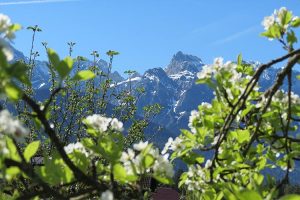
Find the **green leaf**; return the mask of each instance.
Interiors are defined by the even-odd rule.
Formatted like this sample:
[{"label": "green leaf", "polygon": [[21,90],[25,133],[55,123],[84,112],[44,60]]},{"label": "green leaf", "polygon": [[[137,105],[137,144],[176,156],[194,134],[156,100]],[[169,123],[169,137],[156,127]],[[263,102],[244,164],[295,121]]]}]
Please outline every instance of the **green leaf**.
[{"label": "green leaf", "polygon": [[108,56],[112,56],[120,54],[119,53],[119,52],[111,50],[110,49],[107,53]]},{"label": "green leaf", "polygon": [[6,169],[5,172],[6,178],[7,180],[11,180],[15,177],[21,172],[19,168],[17,167],[10,167]]},{"label": "green leaf", "polygon": [[48,48],[47,51],[48,56],[49,60],[54,67],[55,68],[57,68],[59,66],[60,60],[58,54],[52,49]]},{"label": "green leaf", "polygon": [[95,78],[96,76],[92,71],[88,70],[84,70],[77,72],[75,76],[72,79],[76,81],[83,81]]},{"label": "green leaf", "polygon": [[247,108],[243,110],[241,114],[241,117],[245,117],[252,109],[254,106],[252,105],[250,105],[246,107]]},{"label": "green leaf", "polygon": [[237,130],[237,139],[239,143],[242,143],[250,140],[250,134],[249,130]]},{"label": "green leaf", "polygon": [[8,62],[7,64],[7,59],[3,51],[1,49],[0,52],[0,67],[3,68],[7,68]]},{"label": "green leaf", "polygon": [[68,154],[68,155],[73,163],[80,169],[83,171],[86,171],[89,165],[89,160],[85,154],[77,150],[75,150],[70,154]]},{"label": "green leaf", "polygon": [[237,63],[238,65],[242,65],[242,56],[243,55],[239,54],[237,59]]},{"label": "green leaf", "polygon": [[16,101],[16,100],[20,99],[21,95],[22,95],[22,91],[16,86],[12,84],[6,84],[4,89],[6,94],[10,100]]},{"label": "green leaf", "polygon": [[159,176],[155,175],[153,177],[158,181],[164,184],[172,184],[173,182],[173,180],[169,178]]},{"label": "green leaf", "polygon": [[287,11],[283,12],[283,13],[280,18],[281,24],[284,25],[289,24],[290,20],[291,22],[292,17],[292,13],[290,11]]},{"label": "green leaf", "polygon": [[300,80],[300,75],[297,75],[297,79]]},{"label": "green leaf", "polygon": [[243,191],[238,195],[239,199],[244,200],[252,199],[255,200],[263,200],[261,196],[262,195],[260,195],[255,191],[245,190]]},{"label": "green leaf", "polygon": [[280,200],[299,200],[300,199],[300,195],[294,194],[289,194],[291,195],[286,195],[279,199]]},{"label": "green leaf", "polygon": [[69,74],[73,67],[73,59],[70,57],[66,57],[64,60],[60,61],[60,62],[58,66],[54,66],[61,78],[62,79],[63,79]]},{"label": "green leaf", "polygon": [[268,112],[267,112],[262,115],[262,118],[268,118],[274,114],[274,112],[272,111]]},{"label": "green leaf", "polygon": [[99,141],[99,147],[98,145],[99,150],[104,157],[108,160],[113,163],[117,161],[121,156],[122,145],[116,143],[110,136],[108,136],[101,138]]},{"label": "green leaf", "polygon": [[196,136],[187,130],[181,129],[181,131],[185,136],[191,140],[194,140],[192,141],[196,140]]},{"label": "green leaf", "polygon": [[87,61],[88,59],[82,56],[77,56],[77,60],[80,61]]},{"label": "green leaf", "polygon": [[287,40],[289,45],[291,46],[295,43],[297,43],[297,37],[295,35],[294,31],[291,30],[291,31],[287,33]]},{"label": "green leaf", "polygon": [[276,24],[272,26],[268,29],[268,30],[260,34],[262,35],[260,36],[264,36],[270,38],[280,38],[281,36],[281,30],[280,32],[281,28]]},{"label": "green leaf", "polygon": [[113,167],[113,171],[114,177],[115,179],[120,181],[122,182],[126,181],[126,171],[124,167],[121,164],[117,163],[119,164],[115,164]]},{"label": "green leaf", "polygon": [[148,168],[153,165],[153,164],[155,160],[152,155],[147,154],[144,159],[144,164],[145,168]]},{"label": "green leaf", "polygon": [[13,32],[17,31],[23,28],[22,27],[20,24],[13,24],[8,28]]},{"label": "green leaf", "polygon": [[291,22],[291,26],[297,28],[295,27],[299,27],[300,25],[300,18],[299,17],[297,18]]},{"label": "green leaf", "polygon": [[31,83],[27,75],[27,71],[25,70],[29,67],[24,63],[20,62],[17,62],[11,65],[7,68],[7,73],[12,77],[14,77],[20,81],[28,86],[31,86]]},{"label": "green leaf", "polygon": [[6,137],[6,141],[7,147],[9,151],[10,158],[16,161],[21,161],[21,159],[18,153],[17,148],[14,143],[12,139],[8,137]]},{"label": "green leaf", "polygon": [[51,159],[50,159],[45,156],[44,157],[44,166],[37,168],[37,172],[41,177],[44,181],[52,185],[62,184],[66,183],[70,183],[73,179],[74,176],[72,171],[64,162],[59,156],[58,153],[54,152]]},{"label": "green leaf", "polygon": [[29,162],[33,155],[34,156],[38,150],[40,145],[40,141],[35,141],[33,142],[32,142],[25,148],[24,153],[24,157],[27,162]]}]

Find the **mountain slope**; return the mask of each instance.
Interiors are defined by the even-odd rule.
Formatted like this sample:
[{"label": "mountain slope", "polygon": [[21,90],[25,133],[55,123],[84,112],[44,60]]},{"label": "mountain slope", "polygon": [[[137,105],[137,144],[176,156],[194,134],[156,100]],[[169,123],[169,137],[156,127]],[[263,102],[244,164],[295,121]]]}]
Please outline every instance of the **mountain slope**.
[{"label": "mountain slope", "polygon": [[[138,110],[138,114],[142,116],[144,106],[151,104],[159,103],[163,108],[160,114],[154,119],[153,123],[158,125],[164,127],[165,131],[162,131],[162,140],[166,141],[168,137],[175,137],[180,133],[180,129],[187,128],[188,120],[191,111],[195,109],[203,102],[210,102],[213,97],[213,92],[208,86],[195,84],[196,79],[196,74],[202,69],[203,63],[201,59],[192,55],[185,54],[180,51],[175,54],[166,68],[155,68],[147,70],[143,75],[137,73],[132,76],[131,79],[124,79],[118,72],[114,72],[111,74],[114,84],[111,85],[115,92],[120,92],[126,90],[133,89],[144,86],[145,94],[141,96],[137,104]],[[38,90],[49,91],[50,84],[49,79],[48,67],[46,62],[36,61],[36,66],[34,69],[33,83],[35,89]],[[265,89],[271,85],[280,69],[276,68],[269,68],[263,75],[260,80],[261,89]],[[300,73],[296,71],[293,75],[293,88],[296,93],[300,94],[300,84],[298,84],[296,77]],[[94,63],[90,61],[86,61],[73,64],[80,69],[87,69]],[[97,65],[102,71],[106,72],[108,68],[108,63],[103,60],[98,60]],[[15,50],[15,60],[21,59],[27,61],[29,60],[20,52]],[[117,101],[112,100],[110,104],[117,104]],[[284,89],[288,88],[287,87],[286,83],[283,88]],[[258,65],[258,63],[254,63],[253,64]]]}]

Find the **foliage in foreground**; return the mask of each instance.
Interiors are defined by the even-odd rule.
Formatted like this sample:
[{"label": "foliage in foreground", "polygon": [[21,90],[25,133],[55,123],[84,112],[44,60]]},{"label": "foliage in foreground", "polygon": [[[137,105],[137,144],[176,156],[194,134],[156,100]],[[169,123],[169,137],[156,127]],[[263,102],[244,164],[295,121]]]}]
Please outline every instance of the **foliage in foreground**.
[{"label": "foliage in foreground", "polygon": [[[171,137],[162,151],[147,142],[139,142],[130,146],[125,145],[126,138],[122,135],[123,123],[114,117],[91,113],[83,118],[84,130],[83,138],[75,143],[65,144],[59,136],[65,133],[58,133],[49,120],[54,108],[50,106],[61,85],[55,85],[49,99],[42,104],[35,101],[31,95],[30,66],[20,63],[11,64],[7,62],[12,58],[6,41],[12,39],[19,26],[11,24],[8,17],[0,15],[1,46],[0,57],[0,93],[18,105],[23,102],[30,120],[21,122],[22,118],[13,116],[7,109],[0,111],[0,181],[3,186],[1,190],[3,198],[31,199],[29,198],[82,199],[96,198],[105,199],[138,199],[149,198],[138,182],[145,176],[150,176],[165,184],[171,184],[174,173],[172,161],[179,158],[187,164],[189,170],[181,175],[178,187],[188,190],[186,196],[190,199],[277,199],[279,189],[289,183],[290,175],[296,168],[295,161],[300,159],[300,149],[298,133],[298,123],[300,119],[300,97],[293,93],[292,76],[293,68],[300,59],[300,49],[293,49],[297,39],[294,29],[300,26],[300,18],[294,16],[284,7],[262,21],[266,31],[262,35],[270,39],[278,40],[288,52],[284,56],[257,67],[244,63],[240,54],[236,62],[223,62],[223,58],[217,58],[212,65],[203,67],[202,71],[197,74],[199,84],[207,84],[214,89],[215,96],[211,103],[202,103],[197,110],[192,111],[189,122],[190,130],[184,130],[174,141]],[[70,78],[79,81],[90,81],[96,76],[95,70],[79,71],[72,77],[68,76],[73,68],[73,60],[69,58],[61,60],[53,50],[48,49],[48,54],[52,69],[58,76],[60,84]],[[272,86],[263,92],[257,82],[267,68],[287,60],[286,64],[278,74]],[[38,137],[33,141],[27,139],[33,130],[23,124],[34,127],[39,126],[44,131],[40,132],[49,140],[50,150],[41,148],[42,142]],[[280,168],[286,173],[280,180],[275,180],[276,177],[269,177],[262,171]],[[38,151],[43,158],[43,165],[35,166],[32,160]],[[94,98],[95,82],[89,82],[90,96]],[[284,81],[288,81],[288,90],[284,92],[281,88]],[[298,195],[288,195],[281,199],[299,199]],[[110,55],[117,54],[111,50]],[[38,31],[36,26],[31,30]],[[93,56],[98,57],[95,51]]]}]

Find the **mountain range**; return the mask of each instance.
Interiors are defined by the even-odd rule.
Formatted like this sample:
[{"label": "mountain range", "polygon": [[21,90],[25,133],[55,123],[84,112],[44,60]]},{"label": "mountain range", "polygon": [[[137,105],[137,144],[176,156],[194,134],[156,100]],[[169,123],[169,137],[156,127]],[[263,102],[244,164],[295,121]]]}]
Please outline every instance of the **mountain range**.
[{"label": "mountain range", "polygon": [[[113,82],[112,87],[119,92],[130,87],[134,89],[140,87],[145,88],[145,93],[140,98],[137,104],[138,110],[138,115],[142,115],[144,106],[156,103],[160,104],[163,108],[160,114],[154,119],[152,123],[164,128],[156,138],[162,145],[169,137],[175,137],[180,134],[180,129],[184,129],[188,128],[188,119],[191,111],[195,109],[203,102],[210,102],[213,97],[213,91],[208,86],[200,84],[195,84],[197,78],[196,75],[202,68],[204,64],[200,58],[196,56],[185,54],[179,50],[172,58],[169,64],[163,68],[155,68],[145,71],[144,74],[135,73],[130,79],[122,77],[118,72],[114,71],[111,75]],[[33,76],[33,85],[34,89],[43,94],[49,92],[50,85],[48,67],[47,62],[36,60]],[[279,68],[269,68],[263,75],[260,80],[261,89],[265,89],[271,85],[275,79],[276,75],[280,70]],[[300,95],[300,85],[297,81],[296,76],[300,74],[297,70],[292,77],[293,85],[293,90]],[[28,58],[23,55],[24,54],[14,48],[14,59],[28,62]],[[93,65],[93,61],[84,61],[73,65],[80,65],[79,69],[86,69]],[[102,59],[97,62],[98,67],[105,72],[108,68],[108,63]],[[116,100],[111,102],[111,104],[117,104]],[[256,61],[251,63],[258,66]],[[283,88],[287,88],[286,82]]]}]

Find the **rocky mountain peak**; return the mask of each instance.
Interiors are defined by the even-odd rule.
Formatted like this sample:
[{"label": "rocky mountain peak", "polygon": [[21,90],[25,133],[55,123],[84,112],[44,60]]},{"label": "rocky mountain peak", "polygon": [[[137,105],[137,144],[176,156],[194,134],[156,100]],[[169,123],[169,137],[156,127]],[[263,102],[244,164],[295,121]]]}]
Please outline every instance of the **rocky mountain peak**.
[{"label": "rocky mountain peak", "polygon": [[144,74],[144,77],[151,77],[155,76],[153,77],[163,78],[167,77],[167,74],[166,73],[162,68],[158,67],[159,68],[155,68],[147,70]]},{"label": "rocky mountain peak", "polygon": [[183,71],[188,71],[193,73],[198,72],[203,64],[202,60],[196,56],[185,54],[181,51],[178,51],[173,57],[170,63],[165,70],[168,75],[171,75],[179,73]]}]

